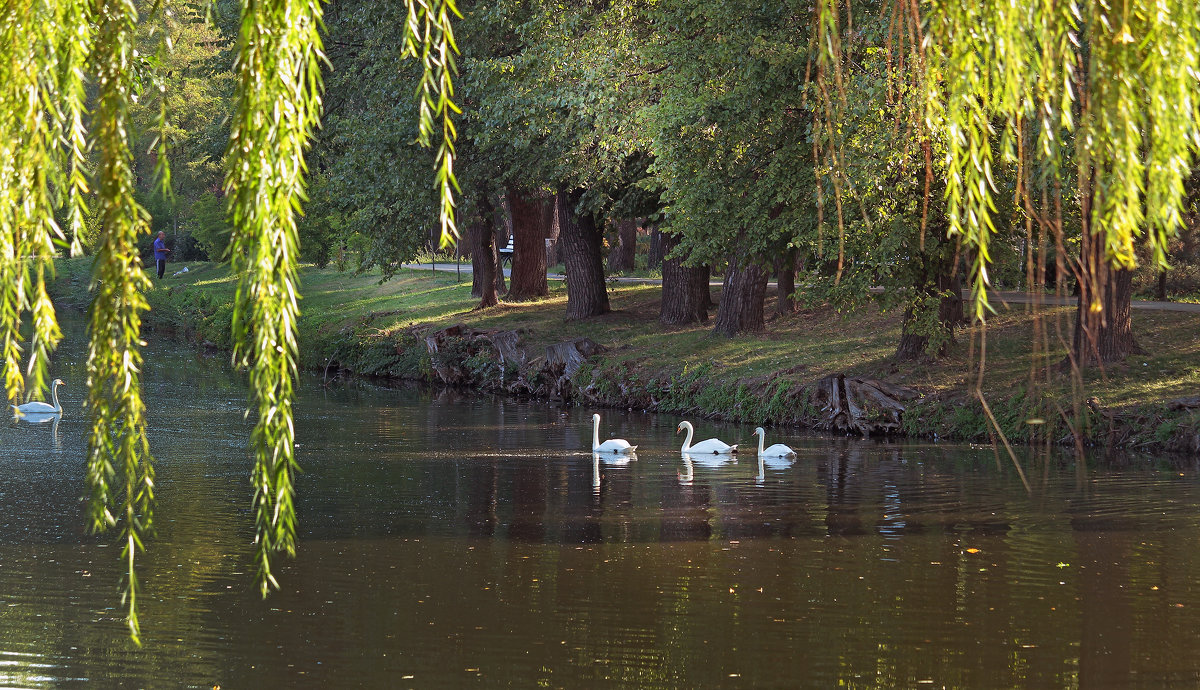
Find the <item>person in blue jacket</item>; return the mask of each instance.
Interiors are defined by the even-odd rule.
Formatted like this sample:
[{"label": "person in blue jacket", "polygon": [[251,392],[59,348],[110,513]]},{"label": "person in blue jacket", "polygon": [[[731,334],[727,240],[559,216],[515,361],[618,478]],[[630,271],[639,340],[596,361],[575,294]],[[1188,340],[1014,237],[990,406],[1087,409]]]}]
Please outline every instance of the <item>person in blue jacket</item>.
[{"label": "person in blue jacket", "polygon": [[158,278],[162,279],[164,274],[168,255],[172,251],[166,247],[165,232],[159,231],[156,239],[153,244],[154,256],[156,261]]}]

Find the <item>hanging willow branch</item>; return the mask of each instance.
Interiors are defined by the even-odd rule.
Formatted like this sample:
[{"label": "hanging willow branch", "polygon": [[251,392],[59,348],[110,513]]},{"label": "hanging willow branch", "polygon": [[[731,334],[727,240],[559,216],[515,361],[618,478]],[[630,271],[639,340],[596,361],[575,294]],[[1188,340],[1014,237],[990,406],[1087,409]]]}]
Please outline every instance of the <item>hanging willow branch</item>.
[{"label": "hanging willow branch", "polygon": [[439,220],[441,227],[440,244],[443,248],[458,240],[459,234],[455,222],[454,192],[461,192],[454,171],[456,129],[451,115],[462,112],[454,102],[453,78],[458,74],[454,55],[458,53],[453,34],[452,17],[461,17],[454,0],[408,0],[408,14],[404,38],[404,56],[421,59],[423,70],[417,89],[419,116],[418,142],[429,149],[440,118],[441,140],[435,155],[435,178],[440,200]]},{"label": "hanging willow branch", "polygon": [[137,13],[132,0],[108,0],[96,4],[94,61],[99,91],[93,121],[94,141],[100,157],[96,176],[99,214],[104,225],[95,258],[92,288],[94,294],[89,323],[91,338],[88,357],[88,405],[94,421],[89,440],[87,481],[91,496],[89,511],[92,529],[121,528],[122,556],[127,565],[125,598],[131,635],[138,642],[139,628],[136,605],[138,588],[133,562],[152,523],[154,477],[146,434],[145,411],[140,392],[140,315],[147,307],[142,293],[150,284],[140,262],[136,240],[139,233],[147,230],[145,212],[134,199],[129,110],[135,85],[134,42]]},{"label": "hanging willow branch", "polygon": [[263,596],[278,585],[270,567],[273,554],[295,555],[295,513],[293,501],[294,452],[293,389],[297,363],[296,322],[298,311],[296,267],[298,256],[296,218],[304,198],[305,150],[319,119],[321,100],[321,9],[318,0],[246,0],[242,12],[237,65],[238,85],[227,163],[226,187],[234,229],[230,250],[232,266],[239,279],[233,318],[235,364],[249,369],[250,385],[257,407],[257,420],[250,440],[256,457],[252,478],[256,516],[258,580]]},{"label": "hanging willow branch", "polygon": [[[70,219],[80,218],[79,191],[86,188],[81,172],[85,145],[82,118],[83,75],[92,37],[86,3],[39,1],[5,4],[0,10],[0,41],[9,48],[0,70],[0,196],[0,366],[7,400],[16,400],[24,391],[39,396],[44,393],[48,358],[61,337],[45,286],[53,271],[54,244],[64,238],[53,217],[65,190],[71,201]],[[28,360],[22,372],[21,322],[26,312],[32,316],[33,328]]]},{"label": "hanging willow branch", "polygon": [[[1064,140],[1076,141],[1076,157],[1089,169],[1080,174],[1095,180],[1095,195],[1086,227],[1104,243],[1105,255],[1114,268],[1132,268],[1136,263],[1136,245],[1144,239],[1157,266],[1166,267],[1165,243],[1181,224],[1184,179],[1200,146],[1200,8],[1194,0],[1039,0],[1035,2],[931,0],[921,5],[927,126],[943,145],[949,230],[973,250],[974,317],[986,316],[990,238],[996,232],[993,169],[997,156],[1023,166],[1015,149],[1025,121],[1037,124],[1037,145],[1030,161],[1046,176],[1060,174]],[[836,13],[836,0],[822,0],[818,25],[822,61],[837,58],[839,22],[825,20]],[[817,77],[833,83],[821,86],[823,94],[840,93],[837,69],[824,69]],[[899,15],[916,7],[910,0],[894,0]],[[823,150],[832,168],[840,165],[834,149]],[[826,111],[832,111],[833,96],[825,95]],[[823,122],[816,129],[833,127],[836,122]]]}]

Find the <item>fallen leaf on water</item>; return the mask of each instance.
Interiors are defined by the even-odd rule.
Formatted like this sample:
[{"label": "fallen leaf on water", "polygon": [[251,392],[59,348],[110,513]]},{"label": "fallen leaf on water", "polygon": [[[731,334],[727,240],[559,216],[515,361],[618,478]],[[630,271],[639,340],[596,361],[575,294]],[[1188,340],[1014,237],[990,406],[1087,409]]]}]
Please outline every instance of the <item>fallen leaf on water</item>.
[{"label": "fallen leaf on water", "polygon": [[979,553],[980,551],[979,549],[975,548],[969,548],[965,550],[967,551],[965,552],[972,554]]}]

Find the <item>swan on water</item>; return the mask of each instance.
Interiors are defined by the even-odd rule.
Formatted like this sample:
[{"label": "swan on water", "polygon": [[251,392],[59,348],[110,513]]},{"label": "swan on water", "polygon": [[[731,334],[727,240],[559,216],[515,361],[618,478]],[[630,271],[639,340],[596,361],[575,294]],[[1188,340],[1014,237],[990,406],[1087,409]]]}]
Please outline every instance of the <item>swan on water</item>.
[{"label": "swan on water", "polygon": [[47,414],[62,415],[62,408],[58,399],[57,390],[58,386],[65,385],[62,380],[57,378],[53,380],[51,388],[53,405],[38,401],[30,402],[17,406],[12,406],[16,417],[23,417],[27,415],[42,415]]},{"label": "swan on water", "polygon": [[630,444],[626,439],[609,439],[600,444],[599,437],[600,414],[593,414],[593,438],[592,449],[593,453],[630,453],[636,450],[637,446]]},{"label": "swan on water", "polygon": [[784,458],[795,458],[796,452],[788,446],[783,444],[776,444],[764,449],[765,435],[765,430],[761,427],[757,427],[754,432],[758,437],[758,454],[763,457]]},{"label": "swan on water", "polygon": [[677,432],[686,429],[686,437],[681,449],[681,453],[694,455],[705,454],[729,454],[736,453],[737,444],[729,445],[715,438],[708,439],[694,445],[691,444],[694,431],[690,422],[682,421],[677,428]]}]

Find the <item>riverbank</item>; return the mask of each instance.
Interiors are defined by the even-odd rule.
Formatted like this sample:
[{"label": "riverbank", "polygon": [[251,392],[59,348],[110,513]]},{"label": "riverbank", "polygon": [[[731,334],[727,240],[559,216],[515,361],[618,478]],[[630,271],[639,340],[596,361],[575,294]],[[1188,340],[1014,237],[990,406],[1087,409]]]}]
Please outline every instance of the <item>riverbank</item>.
[{"label": "riverbank", "polygon": [[[377,277],[304,267],[301,272],[303,300],[299,324],[302,368],[370,376],[441,381],[481,390],[500,391],[597,405],[810,428],[828,427],[829,414],[820,403],[817,383],[837,374],[917,391],[893,426],[899,435],[985,442],[993,436],[984,407],[970,393],[979,359],[978,332],[962,331],[949,356],[939,362],[897,363],[891,359],[900,335],[900,315],[866,307],[848,316],[824,306],[771,319],[761,335],[732,339],[712,337],[710,325],[665,329],[657,323],[660,289],[655,285],[615,283],[609,286],[613,313],[583,322],[564,322],[566,288],[554,281],[546,299],[473,312],[469,275],[460,283],[452,273],[407,269],[381,285]],[[1084,395],[1074,394],[1069,378],[1061,377],[1029,394],[1030,350],[1035,322],[1027,305],[1002,306],[987,326],[987,364],[982,391],[1003,433],[1013,442],[1073,443],[1075,430],[1083,443],[1128,448],[1200,451],[1200,314],[1135,309],[1135,333],[1148,354],[1084,375]],[[152,309],[145,316],[146,328],[210,346],[228,349],[234,281],[225,265],[189,264],[189,272],[157,282],[147,297]],[[86,306],[88,260],[62,260],[53,293],[59,305]],[[559,362],[548,347],[587,338],[603,349],[581,362]],[[1051,334],[1071,332],[1071,307],[1046,308],[1043,319]]]}]

